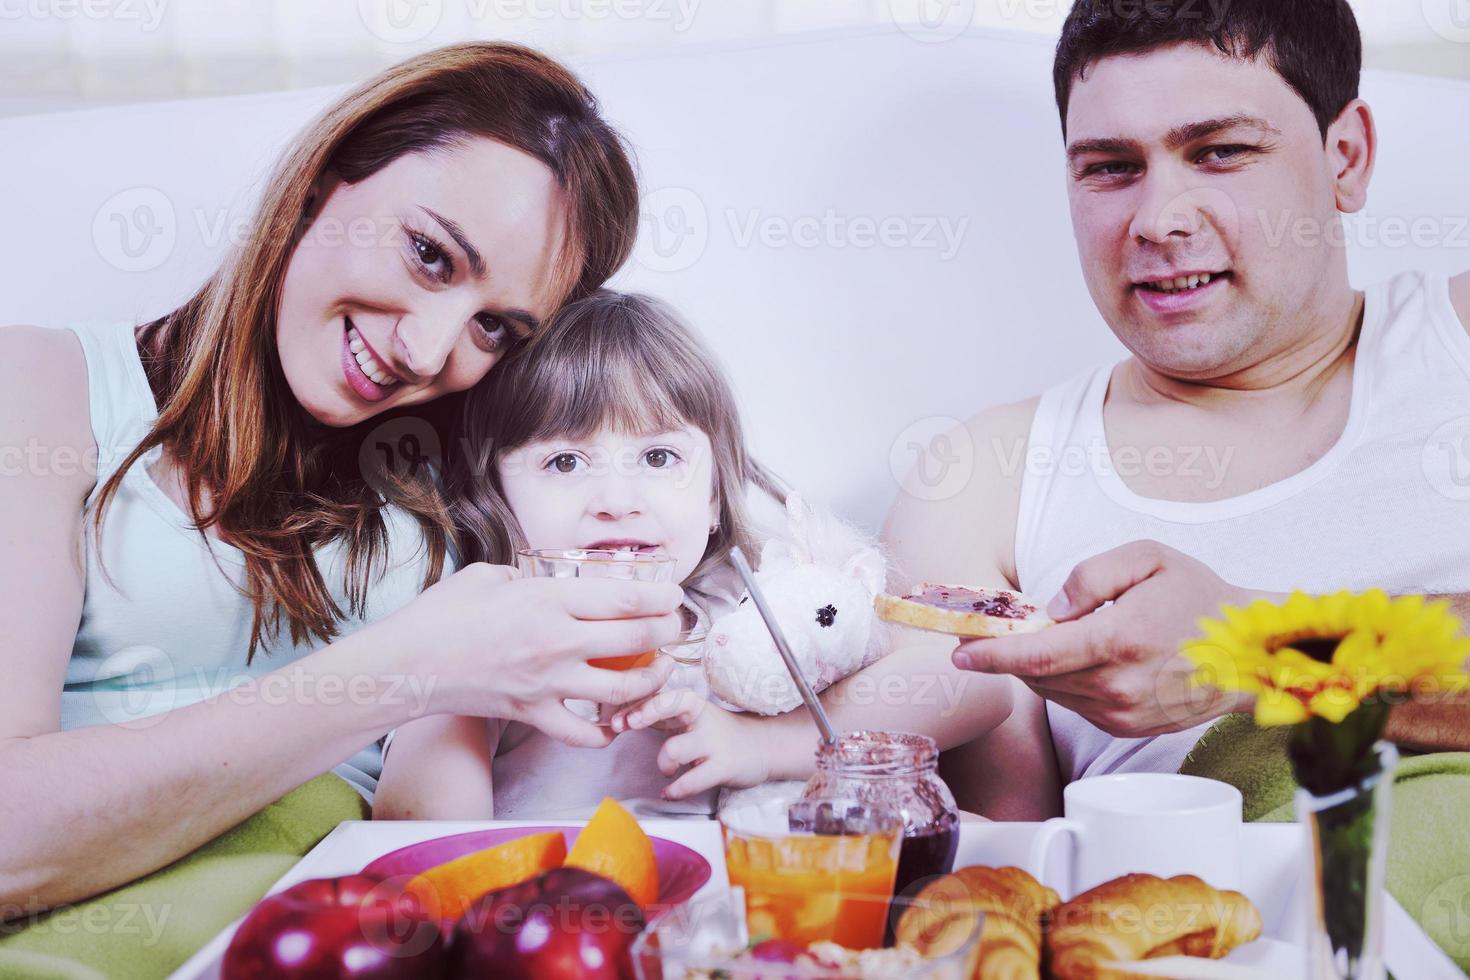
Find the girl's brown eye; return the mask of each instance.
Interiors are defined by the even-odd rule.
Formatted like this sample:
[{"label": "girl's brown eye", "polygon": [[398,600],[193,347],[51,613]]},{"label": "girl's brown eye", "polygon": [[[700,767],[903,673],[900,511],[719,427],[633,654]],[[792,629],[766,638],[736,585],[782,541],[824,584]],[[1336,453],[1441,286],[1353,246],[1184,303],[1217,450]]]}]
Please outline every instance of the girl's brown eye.
[{"label": "girl's brown eye", "polygon": [[668,463],[670,454],[667,450],[659,449],[649,450],[645,457],[651,466],[658,468],[664,468]]},{"label": "girl's brown eye", "polygon": [[576,467],[576,457],[569,454],[563,454],[556,457],[552,460],[552,464],[560,473],[569,473],[574,471]]}]

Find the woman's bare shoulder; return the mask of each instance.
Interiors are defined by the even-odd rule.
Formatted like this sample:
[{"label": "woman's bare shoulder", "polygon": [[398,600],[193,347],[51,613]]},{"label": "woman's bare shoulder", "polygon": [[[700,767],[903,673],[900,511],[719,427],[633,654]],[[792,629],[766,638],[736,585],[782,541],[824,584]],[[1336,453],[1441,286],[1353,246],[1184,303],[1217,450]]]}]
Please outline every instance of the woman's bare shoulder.
[{"label": "woman's bare shoulder", "polygon": [[5,356],[0,362],[0,370],[23,373],[39,369],[53,371],[60,369],[64,372],[69,368],[85,384],[85,359],[80,342],[74,333],[68,330],[21,324],[17,325],[0,325],[0,353]]},{"label": "woman's bare shoulder", "polygon": [[79,339],[71,331],[26,325],[0,326],[0,444],[24,446],[33,439],[37,445],[72,446],[86,451],[94,446],[89,411],[87,365]]}]

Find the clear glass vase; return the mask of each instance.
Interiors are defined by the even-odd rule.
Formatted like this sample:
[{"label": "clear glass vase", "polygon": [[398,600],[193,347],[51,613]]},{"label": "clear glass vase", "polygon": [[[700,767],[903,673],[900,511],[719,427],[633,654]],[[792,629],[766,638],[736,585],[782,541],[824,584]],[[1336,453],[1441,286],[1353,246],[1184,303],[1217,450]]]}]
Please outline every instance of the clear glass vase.
[{"label": "clear glass vase", "polygon": [[1394,745],[1379,741],[1373,748],[1378,767],[1350,787],[1323,796],[1301,788],[1296,795],[1297,818],[1306,826],[1311,887],[1307,891],[1309,922],[1308,977],[1312,980],[1383,980],[1386,974],[1383,952],[1383,895],[1390,821],[1392,774],[1399,757]]}]

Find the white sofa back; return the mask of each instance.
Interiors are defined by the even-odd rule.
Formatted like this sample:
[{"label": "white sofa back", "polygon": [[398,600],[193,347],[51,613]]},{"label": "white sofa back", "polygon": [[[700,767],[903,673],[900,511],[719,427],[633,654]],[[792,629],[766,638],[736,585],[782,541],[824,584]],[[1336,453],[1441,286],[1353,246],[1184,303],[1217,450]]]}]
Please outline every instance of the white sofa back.
[{"label": "white sofa back", "polygon": [[[897,492],[896,479],[944,421],[1026,395],[1122,352],[1092,306],[1078,271],[1065,202],[1059,129],[1050,91],[1050,43],[1028,35],[976,31],[938,44],[882,28],[577,64],[638,151],[647,197],[640,254],[617,282],[671,299],[709,339],[734,377],[757,454],[798,487],[875,526]],[[290,136],[339,88],[221,99],[197,100],[0,120],[0,178],[5,234],[0,235],[0,323],[60,324],[79,318],[148,318],[167,310],[206,277],[248,212],[260,179]],[[1415,266],[1449,273],[1470,267],[1470,194],[1464,173],[1464,119],[1470,118],[1470,83],[1369,72],[1363,90],[1378,112],[1383,147],[1369,212],[1350,234],[1353,278],[1363,284]]]}]

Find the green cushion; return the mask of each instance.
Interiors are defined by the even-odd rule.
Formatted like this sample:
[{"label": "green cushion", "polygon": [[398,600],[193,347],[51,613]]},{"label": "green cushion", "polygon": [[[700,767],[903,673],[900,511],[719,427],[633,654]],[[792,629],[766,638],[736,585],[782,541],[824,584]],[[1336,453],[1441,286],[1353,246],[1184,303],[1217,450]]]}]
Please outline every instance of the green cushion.
[{"label": "green cushion", "polygon": [[367,818],[368,808],[359,793],[344,780],[330,772],[308,782],[185,857],[145,877],[90,900],[53,910],[38,918],[0,923],[0,980],[47,978],[74,980],[156,978],[169,974],[225,927],[245,913],[284,874],[341,821]]},{"label": "green cushion", "polygon": [[[1470,832],[1466,829],[1470,807],[1470,753],[1435,753],[1416,755],[1406,754],[1395,771],[1386,888],[1463,970],[1470,972]],[[1293,821],[1296,785],[1286,753],[1287,727],[1258,729],[1249,715],[1238,714],[1223,718],[1208,730],[1179,770],[1183,773],[1218,779],[1236,786],[1242,793],[1247,821]]]}]

